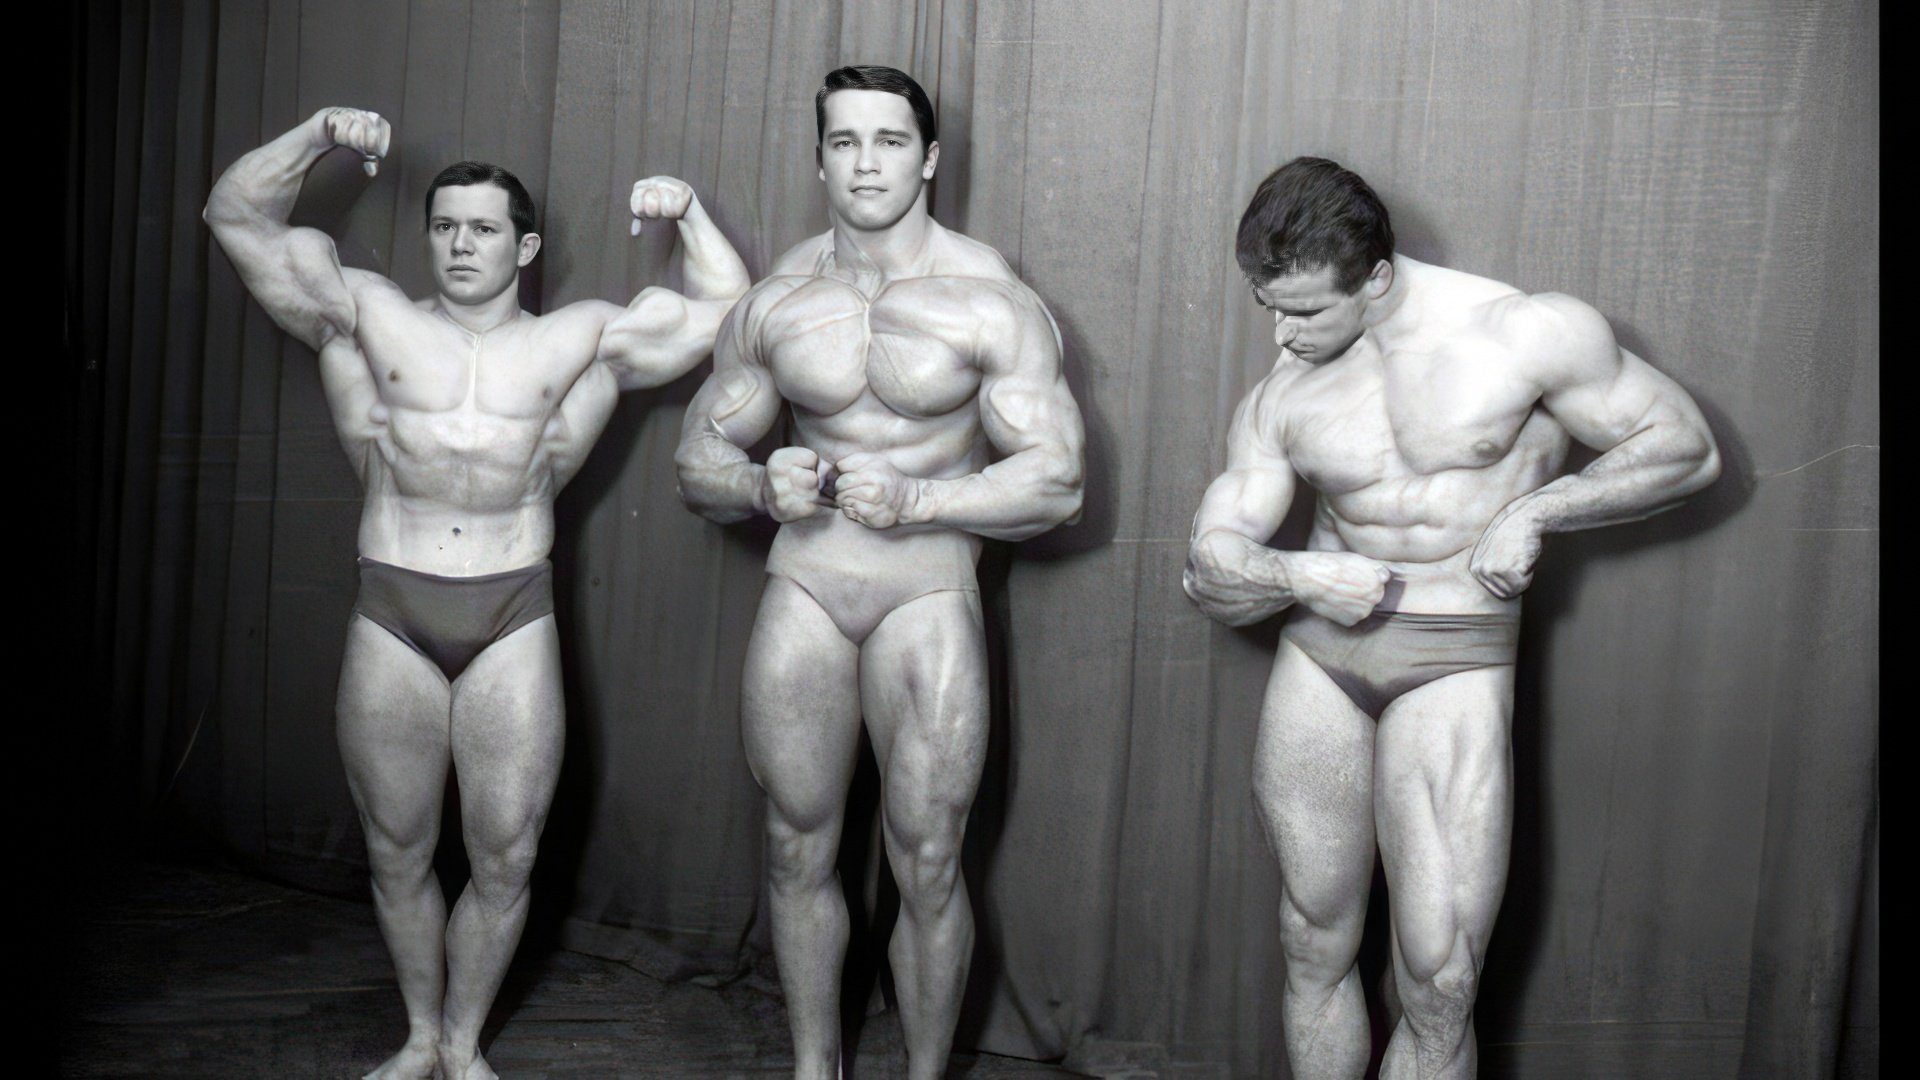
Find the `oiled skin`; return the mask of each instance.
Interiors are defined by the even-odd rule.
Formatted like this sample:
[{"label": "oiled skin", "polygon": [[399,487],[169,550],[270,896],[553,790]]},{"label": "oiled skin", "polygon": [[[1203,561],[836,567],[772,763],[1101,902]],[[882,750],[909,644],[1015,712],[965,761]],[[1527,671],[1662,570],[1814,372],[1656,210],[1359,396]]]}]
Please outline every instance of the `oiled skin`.
[{"label": "oiled skin", "polygon": [[[1578,300],[1554,294],[1529,296],[1503,284],[1396,256],[1351,295],[1334,288],[1327,268],[1265,282],[1255,296],[1275,310],[1280,361],[1235,411],[1227,470],[1210,485],[1195,520],[1185,587],[1204,612],[1234,626],[1258,621],[1296,603],[1349,627],[1375,610],[1516,617],[1545,533],[1631,520],[1670,506],[1717,476],[1718,457],[1703,417],[1683,389],[1617,345],[1603,318]],[[1483,957],[1504,888],[1511,823],[1512,665],[1457,672],[1405,693],[1374,723],[1292,641],[1282,640],[1262,709],[1254,772],[1257,802],[1283,874],[1282,939],[1289,966],[1282,1015],[1292,1073],[1304,1079],[1361,1076],[1368,1061],[1368,1024],[1355,966],[1377,843],[1389,881],[1396,985],[1404,1011],[1381,1064],[1383,1078],[1472,1076],[1478,1060],[1471,1019]],[[1294,497],[1296,474],[1319,493],[1307,551],[1266,548]],[[1577,476],[1560,475],[1574,439],[1603,452]]]},{"label": "oiled skin", "polygon": [[[535,317],[518,305],[518,273],[538,252],[540,237],[513,226],[506,189],[491,182],[443,187],[434,193],[426,230],[437,295],[414,302],[379,274],[341,266],[328,236],[286,224],[302,180],[317,157],[339,145],[363,154],[370,174],[389,147],[391,127],[374,113],[332,107],[230,166],[211,193],[204,217],[255,298],[282,328],[316,349],[333,422],[364,489],[358,551],[366,558],[444,577],[472,577],[537,566],[553,548],[553,502],[604,429],[621,389],[662,384],[691,368],[710,348],[720,320],[749,283],[743,266],[682,181],[658,177],[636,183],[629,202],[636,219],[675,219],[687,252],[688,296],[649,287],[625,307],[589,300]],[[540,617],[491,644],[451,684],[441,670],[383,628],[356,614],[348,628],[337,706],[339,745],[367,841],[376,911],[410,1018],[407,1044],[368,1075],[383,1080],[431,1077],[483,1080],[494,1075],[478,1051],[479,1032],[525,923],[529,873],[559,770],[564,738],[558,640],[552,615]],[[448,769],[458,774],[471,879],[450,914],[431,866]]]},{"label": "oiled skin", "polygon": [[[903,905],[889,950],[906,1037],[909,1077],[943,1076],[973,947],[973,920],[958,860],[962,834],[983,766],[987,735],[986,650],[974,570],[982,536],[1020,540],[1071,519],[1079,510],[1083,479],[1081,418],[1061,373],[1058,337],[1044,308],[992,249],[942,228],[927,215],[925,186],[938,160],[938,143],[925,144],[902,96],[844,89],[828,95],[821,167],[834,228],[787,253],[731,314],[716,346],[714,371],[688,408],[677,464],[687,506],[723,523],[766,512],[781,523],[743,673],[742,727],[749,763],[767,795],[768,860],[774,943],[794,1039],[796,1079],[823,1080],[841,1075],[839,983],[849,926],[834,864],[863,720],[883,778],[882,832]],[[769,433],[784,403],[791,403],[795,441],[754,465],[743,450]]]}]

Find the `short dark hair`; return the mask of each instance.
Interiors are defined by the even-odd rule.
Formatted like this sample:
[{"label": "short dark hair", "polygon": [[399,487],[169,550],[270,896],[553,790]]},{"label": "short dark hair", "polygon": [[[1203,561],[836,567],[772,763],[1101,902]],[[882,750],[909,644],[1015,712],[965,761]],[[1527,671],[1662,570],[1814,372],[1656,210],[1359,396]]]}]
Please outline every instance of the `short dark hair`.
[{"label": "short dark hair", "polygon": [[492,184],[505,190],[508,197],[508,212],[515,229],[516,241],[535,230],[535,217],[532,199],[523,185],[511,172],[497,165],[467,159],[448,166],[435,176],[426,192],[425,211],[427,222],[431,224],[434,198],[438,189],[447,186],[467,186],[479,184]]},{"label": "short dark hair", "polygon": [[1236,260],[1244,275],[1258,288],[1285,274],[1310,273],[1324,266],[1332,266],[1336,287],[1349,295],[1358,290],[1378,261],[1391,259],[1395,245],[1388,212],[1372,188],[1356,174],[1327,159],[1300,156],[1278,167],[1258,186],[1240,221],[1236,241]]},{"label": "short dark hair", "polygon": [[826,119],[825,101],[830,93],[840,90],[856,89],[881,91],[901,95],[908,101],[925,146],[930,147],[937,139],[936,119],[933,107],[923,88],[910,76],[895,68],[879,65],[857,65],[842,67],[829,72],[816,95],[816,143],[823,142]]}]

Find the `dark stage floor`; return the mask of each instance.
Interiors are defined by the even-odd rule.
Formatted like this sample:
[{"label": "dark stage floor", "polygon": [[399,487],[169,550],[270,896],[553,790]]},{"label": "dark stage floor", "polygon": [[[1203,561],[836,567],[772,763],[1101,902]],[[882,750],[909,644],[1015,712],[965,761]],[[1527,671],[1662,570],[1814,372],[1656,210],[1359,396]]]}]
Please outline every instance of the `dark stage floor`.
[{"label": "dark stage floor", "polygon": [[[98,895],[72,942],[58,1039],[61,1077],[220,1080],[230,1078],[358,1077],[398,1047],[406,1034],[398,990],[369,906],[290,889],[217,867],[145,863],[130,868]],[[723,988],[662,983],[622,965],[562,950],[527,950],[516,962],[484,1044],[489,1062],[508,1080],[790,1076],[791,1058],[783,1008],[774,996],[743,981]],[[861,1029],[853,1080],[879,1080],[904,1074],[904,1049],[895,1012],[869,1018]],[[1080,1076],[1045,1064],[981,1054],[955,1056],[950,1075],[975,1080],[1035,1080]]]}]

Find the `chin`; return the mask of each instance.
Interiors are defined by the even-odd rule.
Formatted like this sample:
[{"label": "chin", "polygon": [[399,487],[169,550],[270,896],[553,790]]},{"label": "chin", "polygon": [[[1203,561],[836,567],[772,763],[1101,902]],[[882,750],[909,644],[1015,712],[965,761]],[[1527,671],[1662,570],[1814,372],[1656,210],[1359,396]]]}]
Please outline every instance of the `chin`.
[{"label": "chin", "polygon": [[440,291],[443,296],[460,304],[470,306],[488,302],[506,289],[494,283],[473,282],[454,280],[442,280],[440,284]]},{"label": "chin", "polygon": [[901,220],[911,203],[904,207],[894,207],[856,203],[841,210],[840,217],[847,225],[862,231],[883,231]]}]

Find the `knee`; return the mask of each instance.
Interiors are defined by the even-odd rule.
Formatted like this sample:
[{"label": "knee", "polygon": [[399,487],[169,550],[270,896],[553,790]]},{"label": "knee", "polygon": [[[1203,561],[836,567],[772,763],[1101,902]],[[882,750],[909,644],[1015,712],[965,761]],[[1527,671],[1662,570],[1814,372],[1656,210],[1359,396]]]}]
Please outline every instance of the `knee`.
[{"label": "knee", "polygon": [[1289,983],[1329,989],[1339,983],[1353,967],[1356,961],[1364,922],[1364,907],[1354,912],[1321,912],[1302,905],[1291,892],[1284,892],[1280,908],[1280,937]]},{"label": "knee", "polygon": [[775,815],[770,815],[767,832],[767,867],[770,888],[781,893],[806,892],[826,886],[833,879],[838,847],[838,829],[827,825],[811,828],[798,827]]},{"label": "knee", "polygon": [[960,877],[961,830],[957,828],[914,835],[896,835],[895,842],[889,845],[889,856],[895,880],[900,892],[902,905],[916,912],[933,912],[943,908],[955,893]]},{"label": "knee", "polygon": [[1399,994],[1408,1023],[1423,1041],[1451,1044],[1463,1034],[1470,1020],[1477,996],[1481,974],[1481,959],[1473,954],[1463,937],[1457,936],[1454,945],[1444,957],[1411,958],[1403,951]]},{"label": "knee", "polygon": [[410,887],[425,881],[433,872],[433,862],[438,839],[437,831],[401,834],[369,824],[365,830],[366,847],[371,874],[376,888],[387,890]]},{"label": "knee", "polygon": [[530,826],[503,837],[469,841],[470,884],[482,900],[502,904],[511,903],[525,893],[536,857],[539,833],[538,826]]}]

